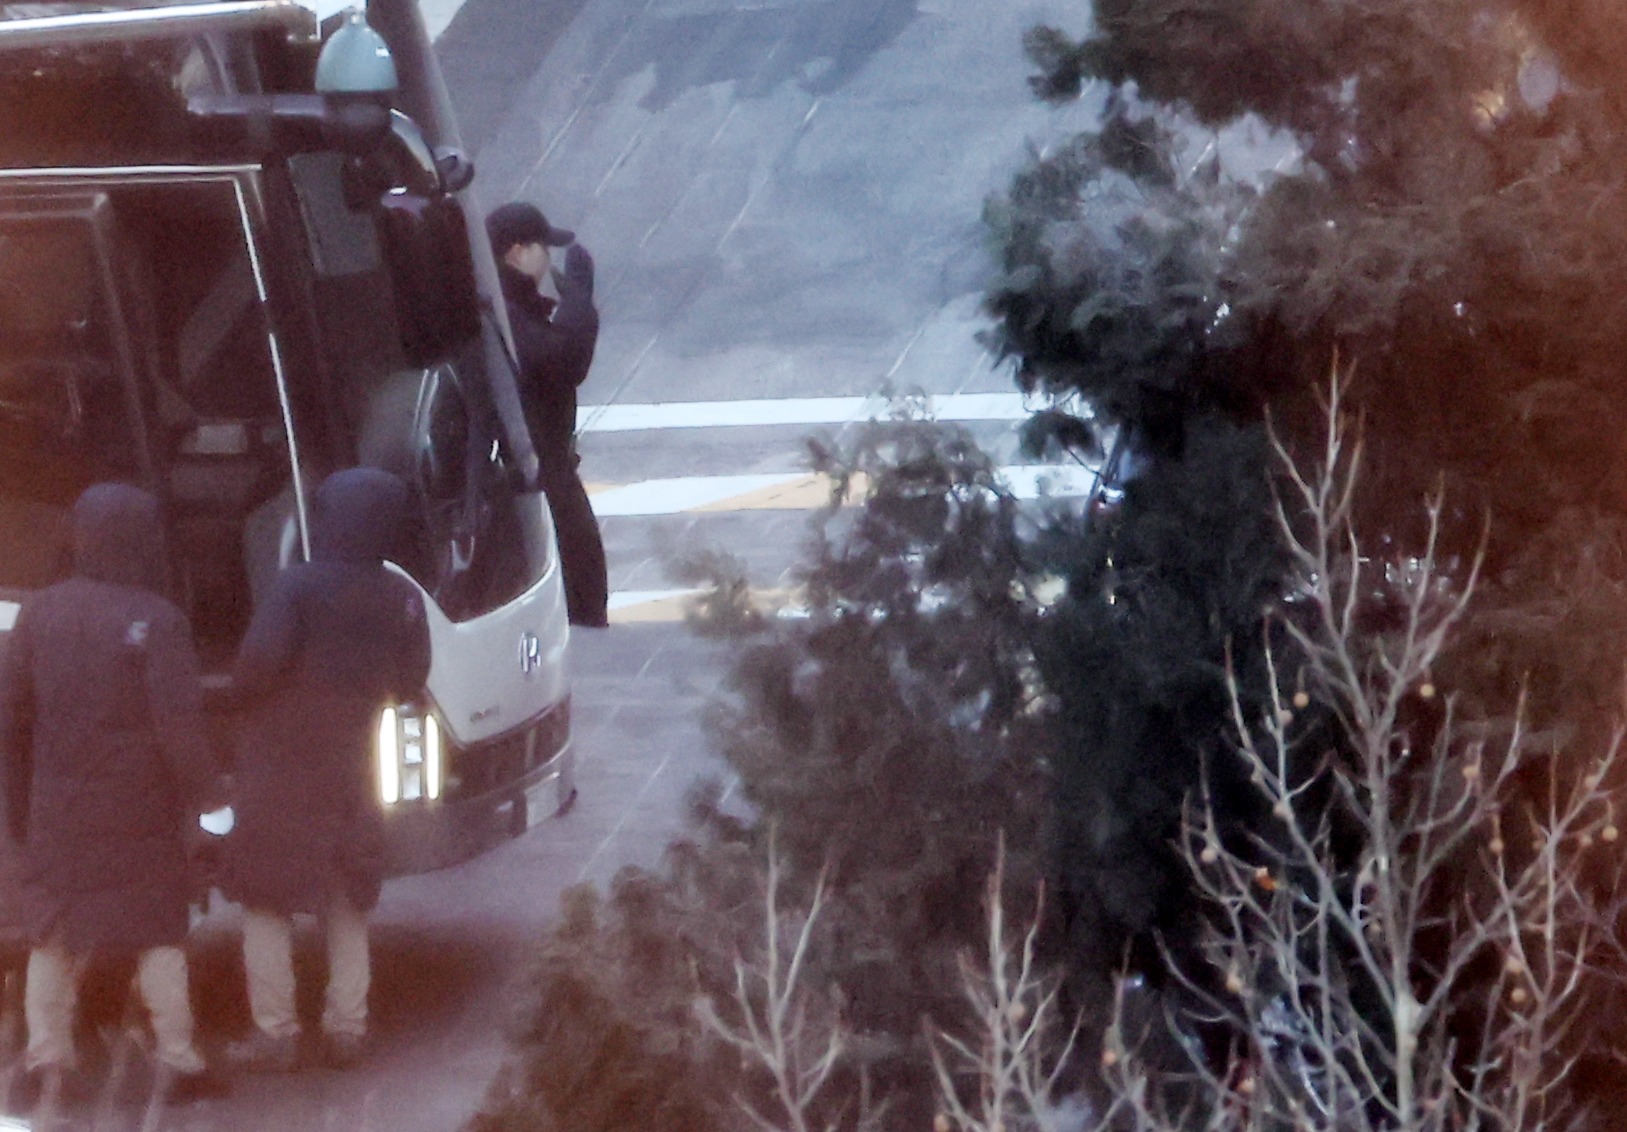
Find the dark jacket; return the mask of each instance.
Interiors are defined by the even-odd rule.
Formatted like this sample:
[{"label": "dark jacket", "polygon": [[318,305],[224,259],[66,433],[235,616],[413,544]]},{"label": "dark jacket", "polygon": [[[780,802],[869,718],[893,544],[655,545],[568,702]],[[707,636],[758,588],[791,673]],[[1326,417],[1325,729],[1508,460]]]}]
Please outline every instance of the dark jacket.
[{"label": "dark jacket", "polygon": [[577,407],[577,389],[587,377],[595,351],[600,319],[593,302],[593,263],[586,250],[574,244],[566,249],[564,270],[553,274],[561,299],[557,302],[539,292],[533,279],[500,261],[498,267],[517,354],[522,400],[530,430],[545,472],[574,469],[571,457]]},{"label": "dark jacket", "polygon": [[203,725],[198,667],[187,619],[160,591],[165,572],[158,501],[134,487],[106,484],[88,489],[73,508],[75,575],[27,600],[10,637],[0,698],[0,750],[5,760],[8,830],[23,846],[24,921],[33,941],[58,940],[72,951],[142,949],[181,942],[188,928],[187,840],[215,776]]},{"label": "dark jacket", "polygon": [[341,890],[360,911],[375,906],[384,874],[382,808],[376,792],[375,747],[378,716],[386,704],[418,696],[428,675],[431,643],[418,590],[384,565],[384,556],[394,550],[407,516],[408,492],[401,480],[385,471],[357,468],[333,474],[317,489],[312,528],[312,560],[283,570],[253,617],[234,669],[234,697],[245,710],[236,753],[236,823],[224,850],[223,887],[229,896],[251,908],[284,913],[321,910]]}]

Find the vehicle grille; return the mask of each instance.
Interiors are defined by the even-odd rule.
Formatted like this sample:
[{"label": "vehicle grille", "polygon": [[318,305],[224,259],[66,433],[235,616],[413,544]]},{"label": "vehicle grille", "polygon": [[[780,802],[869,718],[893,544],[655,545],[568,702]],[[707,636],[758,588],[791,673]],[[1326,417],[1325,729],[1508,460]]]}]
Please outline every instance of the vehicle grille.
[{"label": "vehicle grille", "polygon": [[449,799],[470,798],[518,783],[549,762],[568,741],[570,725],[570,702],[568,698],[529,726],[470,748],[457,748],[452,752],[446,793]]}]

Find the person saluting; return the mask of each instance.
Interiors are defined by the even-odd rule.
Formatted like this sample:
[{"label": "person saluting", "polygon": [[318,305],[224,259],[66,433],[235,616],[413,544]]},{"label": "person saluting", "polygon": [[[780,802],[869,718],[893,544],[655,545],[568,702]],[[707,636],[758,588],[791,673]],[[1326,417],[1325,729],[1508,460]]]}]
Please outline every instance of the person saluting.
[{"label": "person saluting", "polygon": [[[540,210],[526,202],[511,202],[492,211],[485,223],[498,268],[517,357],[522,405],[539,461],[540,481],[554,519],[560,550],[569,619],[572,625],[601,628],[607,625],[608,584],[606,559],[601,533],[579,474],[575,440],[577,391],[591,368],[600,325],[593,299],[594,261],[570,231],[551,226]],[[552,269],[552,248],[565,248],[563,270]],[[560,295],[557,301],[539,290],[548,279]]]}]

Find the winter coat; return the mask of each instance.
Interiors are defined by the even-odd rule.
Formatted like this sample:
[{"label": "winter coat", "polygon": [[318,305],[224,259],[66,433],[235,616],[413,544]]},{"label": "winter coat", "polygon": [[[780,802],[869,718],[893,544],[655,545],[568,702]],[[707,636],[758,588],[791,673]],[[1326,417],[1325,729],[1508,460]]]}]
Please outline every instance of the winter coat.
[{"label": "winter coat", "polygon": [[564,270],[553,273],[561,297],[558,302],[540,293],[533,279],[500,261],[499,272],[517,355],[522,401],[531,434],[545,471],[571,468],[578,388],[587,377],[595,351],[599,329],[599,316],[593,302],[593,261],[584,248],[574,244],[566,249]]},{"label": "winter coat", "polygon": [[222,887],[228,896],[253,909],[284,913],[321,911],[341,891],[359,911],[375,906],[384,874],[383,817],[374,764],[377,724],[383,707],[418,696],[428,675],[431,645],[421,597],[411,584],[383,564],[395,548],[407,518],[408,490],[399,478],[380,470],[355,468],[328,476],[316,493],[312,530],[312,560],[283,570],[253,616],[233,672],[233,697],[243,710],[234,767],[236,820],[223,854]]},{"label": "winter coat", "polygon": [[75,575],[36,594],[25,603],[11,634],[0,689],[0,755],[4,758],[8,832],[22,844],[23,919],[33,942],[57,941],[76,954],[93,950],[132,951],[181,942],[187,933],[190,886],[186,850],[200,809],[208,802],[215,770],[203,723],[198,666],[187,618],[159,592],[166,572],[158,501],[137,488],[104,483],[85,491],[73,509]]}]

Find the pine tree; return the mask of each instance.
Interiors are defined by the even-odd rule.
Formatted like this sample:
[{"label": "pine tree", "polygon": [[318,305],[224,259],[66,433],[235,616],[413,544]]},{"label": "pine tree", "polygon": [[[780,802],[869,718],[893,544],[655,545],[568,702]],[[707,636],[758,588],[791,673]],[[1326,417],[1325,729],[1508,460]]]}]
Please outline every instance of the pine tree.
[{"label": "pine tree", "polygon": [[[1627,623],[1627,555],[1621,514],[1627,475],[1619,429],[1627,388],[1616,376],[1627,340],[1615,283],[1627,266],[1627,152],[1617,143],[1627,119],[1621,61],[1600,46],[1623,32],[1623,16],[1609,3],[1359,0],[1096,0],[1093,32],[1079,40],[1051,27],[1028,36],[1037,95],[1062,102],[1094,83],[1109,86],[1101,127],[1037,159],[988,210],[1004,269],[988,297],[997,348],[1016,359],[1024,386],[1085,397],[1101,422],[1129,433],[1158,458],[1108,529],[1052,532],[1069,588],[1038,647],[1048,684],[1063,702],[1059,867],[1076,905],[1075,950],[1085,968],[1182,917],[1186,898],[1165,848],[1181,805],[1219,744],[1216,710],[1221,650],[1238,648],[1245,697],[1259,694],[1247,656],[1284,584],[1261,508],[1270,495],[1261,431],[1266,422],[1295,454],[1314,452],[1329,367],[1346,367],[1369,453],[1360,533],[1389,559],[1418,552],[1423,498],[1438,487],[1449,501],[1441,552],[1448,577],[1483,550],[1489,568],[1476,611],[1441,664],[1472,709],[1495,715],[1525,690],[1536,722],[1599,738],[1620,688],[1619,629]],[[1231,140],[1245,130],[1292,150],[1292,161],[1262,175]],[[1050,423],[1032,431],[1036,444],[1068,442],[1071,433]]]},{"label": "pine tree", "polygon": [[[583,890],[569,896],[567,920],[542,943],[512,1065],[494,1086],[471,1132],[654,1128],[727,1130],[757,1127],[747,1109],[783,1126],[854,1129],[931,1126],[937,1101],[925,1023],[962,1014],[957,964],[982,939],[984,884],[1001,856],[1014,903],[1029,903],[1042,875],[1048,818],[1049,718],[1031,649],[1036,611],[1017,535],[1018,504],[997,482],[992,462],[963,431],[922,418],[875,423],[844,447],[813,443],[810,463],[833,483],[830,506],[818,517],[802,567],[803,616],[767,620],[741,605],[748,593],[719,556],[701,554],[688,565],[714,582],[702,630],[728,632],[735,646],[729,694],[715,707],[715,733],[738,781],[728,807],[713,790],[696,795],[694,834],[670,849],[661,868],[623,870],[606,900]],[[835,1047],[828,1082],[792,1117],[775,1077],[793,1061],[806,1070]],[[752,1033],[772,1028],[775,1000],[806,1021],[784,1056]],[[765,928],[765,902],[780,913]],[[806,946],[792,948],[806,922]]]}]

